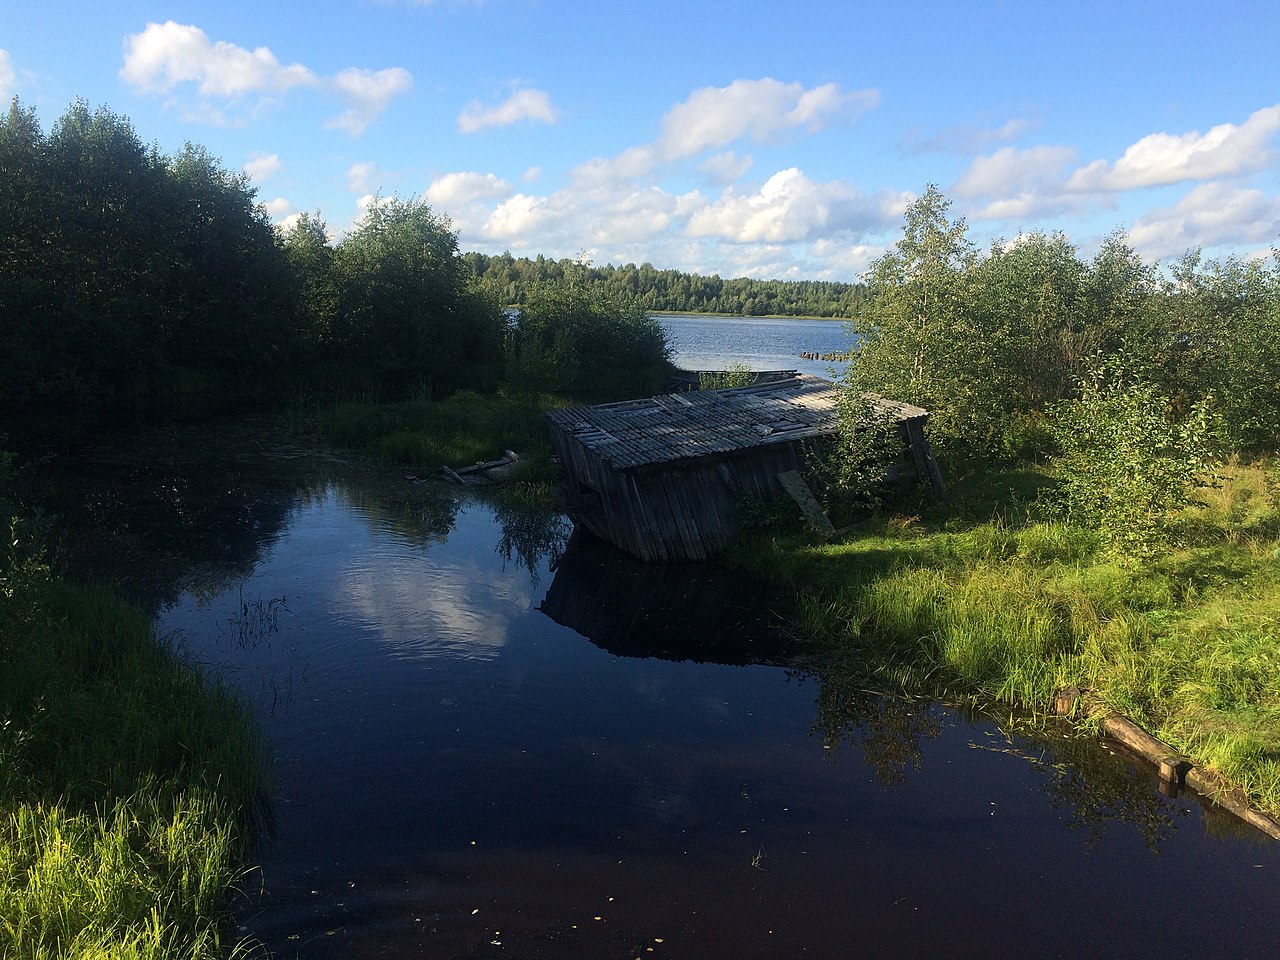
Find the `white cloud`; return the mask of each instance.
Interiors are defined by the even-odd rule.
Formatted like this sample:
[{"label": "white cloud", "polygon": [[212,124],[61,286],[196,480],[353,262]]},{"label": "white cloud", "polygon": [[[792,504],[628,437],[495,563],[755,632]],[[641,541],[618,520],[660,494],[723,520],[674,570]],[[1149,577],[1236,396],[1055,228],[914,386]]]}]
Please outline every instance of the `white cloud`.
[{"label": "white cloud", "polygon": [[[759,276],[830,276],[871,258],[867,237],[895,229],[909,197],[893,191],[865,198],[848,182],[813,182],[797,168],[783,170],[749,191],[724,186],[739,180],[752,165],[752,158],[724,148],[738,139],[767,141],[850,122],[879,100],[876,91],[843,92],[833,84],[811,89],[766,78],[699,90],[666,113],[659,139],[612,156],[591,158],[568,171],[567,186],[544,195],[517,189],[492,174],[452,173],[433,182],[425,198],[454,219],[463,248],[571,257],[585,250],[598,262],[651,262],[677,265],[689,270]],[[658,179],[668,168],[701,152],[712,153],[699,166],[705,183],[722,188],[709,197],[698,190],[675,192]],[[526,183],[539,178],[541,170],[526,172]],[[478,107],[470,117],[477,122],[484,113]]]},{"label": "white cloud", "polygon": [[542,175],[542,169],[538,166],[531,166],[522,173],[521,178],[525,183],[533,183],[538,181]]},{"label": "white cloud", "polygon": [[475,172],[458,172],[447,174],[433,181],[424,193],[424,197],[434,210],[447,214],[460,233],[483,234],[491,214],[490,204],[499,203],[512,196],[514,190],[510,184],[492,174],[483,174]]},{"label": "white cloud", "polygon": [[696,91],[685,101],[670,109],[664,118],[659,145],[664,158],[677,158],[721,148],[745,136],[758,141],[773,141],[786,132],[797,130],[812,134],[834,125],[851,122],[880,101],[877,90],[840,91],[836,85],[830,84],[808,90],[798,83],[784,83],[768,77],[757,80],[737,80],[722,88],[707,87]]},{"label": "white cloud", "polygon": [[124,65],[119,74],[127,84],[140,92],[167,93],[186,83],[193,83],[202,97],[236,98],[251,94],[281,94],[292,88],[317,84],[317,77],[300,63],[283,67],[269,49],[261,47],[251,51],[224,41],[214,43],[197,27],[169,21],[163,24],[151,23],[140,33],[126,37]]},{"label": "white cloud", "polygon": [[503,103],[493,106],[486,106],[478,102],[470,103],[460,114],[456,123],[462,133],[474,133],[490,127],[507,126],[528,120],[551,124],[557,123],[559,115],[551,103],[550,96],[544,90],[524,89],[515,92]]},{"label": "white cloud", "polygon": [[1220,124],[1203,134],[1193,131],[1179,135],[1157,133],[1146,136],[1129,147],[1115,164],[1097,160],[1077,170],[1066,183],[1069,189],[1079,191],[1118,191],[1250,173],[1265,168],[1275,159],[1275,136],[1280,130],[1280,104],[1257,110],[1242,125]]},{"label": "white cloud", "polygon": [[274,222],[280,223],[287,220],[296,219],[298,211],[293,203],[282,197],[278,197],[263,204],[268,214]]},{"label": "white cloud", "polygon": [[376,164],[371,161],[352,163],[347,172],[347,184],[350,191],[357,194],[367,194],[376,190],[379,185],[375,182],[376,172]]},{"label": "white cloud", "polygon": [[1245,243],[1268,245],[1280,238],[1280,198],[1256,189],[1244,189],[1221,183],[1199,184],[1172,207],[1154,210],[1139,219],[1129,233],[1129,240],[1137,251],[1147,259],[1157,259],[1180,254],[1192,248],[1225,245],[1235,247]]},{"label": "white cloud", "polygon": [[908,134],[901,139],[900,146],[907,152],[913,154],[940,153],[967,156],[989,149],[994,144],[1010,142],[1038,128],[1040,122],[1035,118],[1022,117],[1011,119],[995,127],[979,127],[971,125],[964,125],[942,130],[929,137],[925,138],[914,132]]},{"label": "white cloud", "polygon": [[7,50],[0,48],[0,105],[6,105],[13,95],[16,88],[16,72],[10,55]]},{"label": "white cloud", "polygon": [[452,204],[468,203],[477,200],[504,200],[512,194],[511,185],[493,174],[483,174],[476,172],[461,172],[448,174],[434,181],[428,188],[425,195],[430,204],[446,207]]},{"label": "white cloud", "polygon": [[554,229],[556,222],[563,220],[563,207],[549,199],[518,193],[501,202],[482,225],[482,233],[487,239],[513,241],[534,239],[535,233],[544,236]]},{"label": "white cloud", "polygon": [[711,156],[704,161],[699,168],[713,185],[722,186],[738,181],[750,169],[754,162],[751,156],[738,156],[734,151],[728,151]]},{"label": "white cloud", "polygon": [[612,158],[593,158],[569,170],[570,177],[584,186],[598,186],[618,183],[644,176],[654,171],[657,165],[657,158],[651,147],[633,147]]},{"label": "white cloud", "polygon": [[360,136],[382,112],[393,98],[409,91],[414,84],[410,72],[398,66],[377,71],[349,68],[341,71],[330,81],[332,86],[349,104],[348,109],[326,123],[325,127],[342,129],[353,136]]},{"label": "white cloud", "polygon": [[699,210],[688,219],[687,233],[692,236],[715,237],[735,243],[793,243],[814,239],[821,234],[863,228],[880,219],[880,204],[863,200],[851,185],[838,181],[821,183],[811,180],[796,168],[789,168],[771,176],[755,194],[743,195],[729,189],[716,201]]},{"label": "white cloud", "polygon": [[277,154],[264,154],[259,152],[251,155],[250,159],[245,162],[242,169],[255,183],[261,183],[267,180],[280,170],[283,165]]},{"label": "white cloud", "polygon": [[[186,119],[225,125],[236,110],[255,110],[293,90],[303,88],[323,90],[346,101],[349,108],[326,124],[359,137],[393,99],[412,88],[412,76],[404,68],[395,67],[377,71],[349,68],[326,80],[302,64],[283,65],[266,46],[250,50],[225,41],[212,42],[201,28],[169,21],[148,24],[143,31],[125,38],[124,64],[119,73],[124,82],[139,93],[165,95]],[[180,95],[189,89],[195,96],[181,101]]]},{"label": "white cloud", "polygon": [[1077,160],[1077,150],[1064,146],[1038,146],[1025,149],[1005,147],[990,155],[975,158],[968,169],[953,185],[952,190],[956,195],[964,197],[1006,197],[1010,194],[1048,189],[1058,192],[1066,168]]}]

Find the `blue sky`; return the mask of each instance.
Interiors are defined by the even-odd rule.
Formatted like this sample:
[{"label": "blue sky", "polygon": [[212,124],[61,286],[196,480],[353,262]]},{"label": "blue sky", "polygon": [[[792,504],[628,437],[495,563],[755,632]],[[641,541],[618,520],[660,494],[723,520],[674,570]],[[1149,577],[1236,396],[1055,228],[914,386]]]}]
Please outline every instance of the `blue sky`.
[{"label": "blue sky", "polygon": [[1273,2],[903,2],[560,2],[556,0],[352,0],[192,2],[4,0],[0,12],[0,95],[34,106],[47,128],[77,96],[130,118],[141,139],[170,154],[191,140],[251,176],[274,220],[317,210],[337,236],[354,225],[373,196],[423,197],[452,220],[464,250],[641,263],[719,275],[852,280],[899,235],[903,208],[931,182],[943,189],[979,244],[1038,230],[1062,230],[1089,256],[1103,236],[1121,229],[1149,262],[1201,247],[1211,256],[1259,256],[1280,243],[1280,5]]}]

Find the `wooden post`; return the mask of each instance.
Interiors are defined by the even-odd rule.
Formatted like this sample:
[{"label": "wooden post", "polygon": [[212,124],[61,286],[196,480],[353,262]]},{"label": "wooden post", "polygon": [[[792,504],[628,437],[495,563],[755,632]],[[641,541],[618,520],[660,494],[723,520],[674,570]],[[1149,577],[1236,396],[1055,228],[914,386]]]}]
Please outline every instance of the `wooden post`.
[{"label": "wooden post", "polygon": [[949,497],[941,471],[933,455],[931,446],[924,435],[922,419],[905,420],[908,440],[916,466],[918,475],[929,482],[936,496],[941,500],[946,501]]}]

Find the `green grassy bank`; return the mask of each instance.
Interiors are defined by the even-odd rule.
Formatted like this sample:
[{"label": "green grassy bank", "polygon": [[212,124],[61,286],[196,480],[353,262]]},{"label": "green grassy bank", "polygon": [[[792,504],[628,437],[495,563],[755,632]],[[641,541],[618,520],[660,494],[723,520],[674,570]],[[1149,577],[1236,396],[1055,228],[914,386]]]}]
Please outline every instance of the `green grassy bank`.
[{"label": "green grassy bank", "polygon": [[388,404],[356,401],[331,402],[296,411],[294,422],[300,429],[314,430],[331,443],[421,472],[423,478],[434,477],[437,469],[445,465],[455,468],[500,458],[507,449],[517,452],[521,460],[501,495],[528,503],[550,506],[555,472],[551,465],[552,450],[543,411],[572,404],[568,398],[551,394],[500,393],[483,395],[467,389],[440,401],[422,400]]},{"label": "green grassy bank", "polygon": [[818,545],[786,524],[759,525],[741,541],[732,561],[792,590],[796,628],[891,689],[962,699],[987,707],[1007,705],[1044,714],[1059,686],[1076,685],[1093,689],[1106,703],[1244,789],[1261,809],[1280,815],[1280,495],[1274,463],[1226,465],[1222,486],[1199,491],[1196,502],[1178,515],[1173,546],[1164,555],[1140,564],[1115,558],[1094,530],[1036,518],[1035,491],[1055,481],[1049,472],[1029,469],[968,479],[955,488],[953,502],[923,507],[918,514],[877,516],[862,523],[839,542]]},{"label": "green grassy bank", "polygon": [[[1222,485],[1201,490],[1175,521],[1168,551],[1140,562],[1118,558],[1096,530],[1042,518],[1038,495],[1058,481],[1049,468],[1030,467],[978,474],[954,485],[950,502],[866,518],[837,542],[818,545],[783,506],[745,532],[729,561],[776,584],[796,599],[788,612],[798,632],[825,648],[825,653],[888,689],[1044,715],[1059,686],[1088,686],[1108,704],[1247,791],[1259,808],[1280,815],[1280,465],[1264,460],[1221,467]],[[527,456],[524,481],[512,493],[546,494],[551,486],[542,409],[568,402],[554,397],[482,397],[467,393],[441,402],[390,405],[340,404],[319,410],[314,422],[329,439],[420,470],[492,458],[508,446]]]},{"label": "green grassy bank", "polygon": [[231,897],[243,874],[254,831],[254,806],[261,789],[262,753],[247,707],[226,690],[203,679],[156,638],[147,616],[106,591],[69,585],[54,577],[38,555],[26,554],[22,530],[15,526],[0,555],[0,872],[0,956],[7,958],[213,958],[248,953],[228,926]]}]

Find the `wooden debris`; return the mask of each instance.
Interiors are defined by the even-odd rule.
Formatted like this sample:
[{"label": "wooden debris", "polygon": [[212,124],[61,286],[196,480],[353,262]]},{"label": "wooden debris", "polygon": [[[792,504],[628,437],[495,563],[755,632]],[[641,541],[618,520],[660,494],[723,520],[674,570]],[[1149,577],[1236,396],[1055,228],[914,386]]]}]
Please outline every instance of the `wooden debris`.
[{"label": "wooden debris", "polygon": [[443,465],[439,470],[440,477],[456,484],[474,486],[492,484],[507,479],[520,459],[514,451],[506,450],[502,458],[477,463],[469,466],[454,469]]}]

